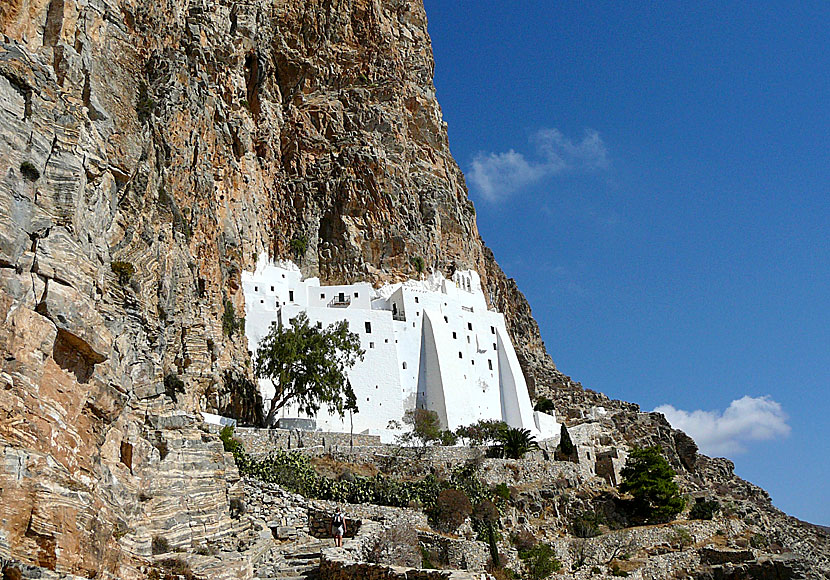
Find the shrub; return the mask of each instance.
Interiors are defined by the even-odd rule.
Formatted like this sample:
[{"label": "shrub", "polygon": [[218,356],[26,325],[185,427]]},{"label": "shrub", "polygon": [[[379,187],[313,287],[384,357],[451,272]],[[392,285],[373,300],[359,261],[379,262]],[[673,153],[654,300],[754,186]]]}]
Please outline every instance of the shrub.
[{"label": "shrub", "polygon": [[438,416],[436,412],[430,410],[418,408],[407,410],[403,418],[405,424],[412,426],[412,431],[399,436],[399,441],[404,444],[414,442],[418,442],[423,446],[441,441],[442,433]]},{"label": "shrub", "polygon": [[491,420],[481,420],[469,426],[462,426],[456,429],[456,434],[460,438],[472,445],[492,444],[498,441],[502,433],[508,429],[507,425],[502,421],[490,419]]},{"label": "shrub", "polygon": [[616,562],[615,562],[610,565],[611,571],[611,575],[615,577],[629,577],[629,572],[622,570]]},{"label": "shrub", "polygon": [[682,551],[694,544],[694,538],[687,528],[679,527],[675,529],[673,534],[670,539],[671,543],[680,547]]},{"label": "shrub", "polygon": [[29,161],[23,161],[20,166],[20,171],[24,178],[30,181],[36,181],[40,178],[41,174],[34,164]]},{"label": "shrub", "polygon": [[510,488],[505,483],[501,482],[493,488],[493,492],[496,497],[506,502],[510,500],[511,494]]},{"label": "shrub", "polygon": [[768,539],[764,534],[760,533],[756,533],[751,536],[749,540],[750,546],[756,549],[764,549],[768,548],[770,543]]},{"label": "shrub", "polygon": [[573,535],[579,538],[589,538],[599,536],[601,533],[599,526],[603,521],[602,515],[595,511],[586,511],[573,518],[571,525]]},{"label": "shrub", "polygon": [[166,558],[158,562],[159,565],[169,571],[170,574],[182,576],[187,580],[193,580],[195,576],[186,561],[180,558]]},{"label": "shrub", "polygon": [[561,562],[555,558],[555,553],[553,549],[550,545],[542,543],[538,543],[533,548],[519,553],[519,557],[524,561],[527,577],[533,580],[542,580],[548,577],[554,572],[561,570]]},{"label": "shrub", "polygon": [[177,394],[185,392],[185,385],[181,378],[176,373],[171,373],[166,375],[164,381],[165,393],[175,401],[177,401]]},{"label": "shrub", "polygon": [[713,519],[714,515],[720,510],[720,505],[718,501],[714,500],[703,500],[702,498],[698,498],[692,507],[689,514],[689,519],[709,520]]},{"label": "shrub", "polygon": [[546,397],[539,398],[534,406],[534,410],[537,411],[547,413],[551,413],[555,411],[555,406],[554,402],[550,399]]},{"label": "shrub", "polygon": [[534,547],[538,544],[538,541],[531,531],[525,529],[518,532],[511,536],[511,542],[519,552],[526,552]]},{"label": "shrub", "polygon": [[417,532],[414,527],[403,521],[399,521],[374,537],[367,549],[367,558],[369,562],[388,565],[411,567],[421,567],[423,558],[418,539]]},{"label": "shrub", "polygon": [[622,492],[633,495],[632,505],[634,514],[650,523],[663,523],[671,520],[685,507],[685,501],[679,494],[678,485],[674,482],[675,472],[661,455],[659,446],[647,448],[636,448],[631,451],[625,466],[621,471],[622,481],[619,487]]},{"label": "shrub", "polygon": [[422,257],[418,256],[414,256],[411,258],[411,262],[416,271],[421,276],[425,270],[425,263]]},{"label": "shrub", "polygon": [[296,259],[301,259],[305,254],[308,248],[308,240],[306,236],[302,235],[297,235],[291,240],[290,245],[292,251]]},{"label": "shrub", "polygon": [[119,284],[124,285],[128,284],[135,272],[135,267],[131,263],[123,261],[113,261],[111,264],[111,269],[116,276]]},{"label": "shrub", "polygon": [[433,519],[438,528],[450,532],[456,530],[466,519],[472,512],[472,506],[470,501],[466,494],[456,489],[446,489],[439,494],[436,500],[433,512]]},{"label": "shrub", "polygon": [[224,334],[229,337],[239,331],[244,331],[244,318],[237,318],[233,304],[229,299],[225,298],[223,304],[224,309],[222,319],[222,326]]},{"label": "shrub", "polygon": [[161,536],[153,536],[151,543],[151,550],[153,555],[165,554],[171,551],[170,546],[168,541],[165,537]]}]

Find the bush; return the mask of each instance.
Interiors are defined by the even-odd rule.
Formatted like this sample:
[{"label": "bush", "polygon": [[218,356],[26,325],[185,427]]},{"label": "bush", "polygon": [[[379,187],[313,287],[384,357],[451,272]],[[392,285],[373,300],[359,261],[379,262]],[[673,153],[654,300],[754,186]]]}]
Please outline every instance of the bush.
[{"label": "bush", "polygon": [[572,519],[571,526],[573,535],[579,538],[589,538],[599,536],[601,533],[599,526],[603,521],[601,514],[595,511],[586,511]]},{"label": "bush", "polygon": [[298,235],[292,239],[290,243],[291,250],[295,257],[295,259],[301,259],[305,254],[308,248],[308,240],[306,236],[302,235]]},{"label": "bush", "polygon": [[164,381],[165,393],[175,401],[177,401],[177,394],[185,392],[185,385],[181,378],[176,373],[171,373],[166,375]]},{"label": "bush", "polygon": [[527,577],[533,580],[542,580],[548,577],[554,572],[561,570],[561,562],[555,558],[555,553],[553,549],[550,545],[542,543],[538,543],[533,548],[519,553],[519,557],[524,561]]},{"label": "bush", "polygon": [[403,521],[399,521],[373,538],[367,550],[367,561],[380,564],[410,567],[421,567],[423,560],[417,533],[414,527]]},{"label": "bush", "polygon": [[20,171],[24,178],[30,181],[36,181],[40,178],[41,174],[34,164],[29,161],[23,161],[20,166]]},{"label": "bush", "polygon": [[670,539],[672,544],[678,546],[682,551],[694,544],[694,538],[689,530],[683,527],[678,527],[674,532]]},{"label": "bush", "polygon": [[534,547],[538,544],[537,538],[528,530],[522,530],[511,536],[511,542],[520,553],[526,552]]},{"label": "bush", "polygon": [[661,456],[659,447],[637,448],[632,450],[622,471],[622,482],[619,487],[620,491],[633,495],[632,505],[635,516],[643,518],[647,523],[663,523],[671,520],[685,507],[685,500],[680,496],[678,486],[674,481],[675,473],[666,460]]},{"label": "bush", "polygon": [[715,500],[703,500],[702,498],[698,498],[692,507],[689,514],[689,519],[707,520],[711,520],[720,509],[720,504]]},{"label": "bush", "polygon": [[439,494],[436,500],[432,515],[434,522],[438,528],[448,532],[456,530],[466,519],[472,512],[472,506],[470,501],[466,494],[456,489],[446,489]]},{"label": "bush", "polygon": [[180,558],[166,558],[157,563],[168,571],[171,575],[182,576],[187,580],[192,580],[196,577],[186,561]]},{"label": "bush", "polygon": [[153,536],[151,542],[151,550],[153,555],[165,554],[171,551],[170,546],[168,541],[165,537],[161,536]]},{"label": "bush", "polygon": [[442,431],[440,427],[440,423],[437,412],[425,409],[418,408],[407,410],[403,418],[404,423],[412,427],[412,431],[404,434],[398,437],[400,443],[405,444],[417,442],[424,446],[440,442],[442,438],[442,434],[447,432]]},{"label": "bush", "polygon": [[552,414],[555,410],[555,406],[554,402],[550,399],[546,397],[540,397],[534,406],[534,410],[537,411]]},{"label": "bush", "polygon": [[120,285],[127,285],[130,281],[135,272],[135,268],[132,263],[121,261],[113,261],[111,264],[111,270],[116,276]]},{"label": "bush", "polygon": [[224,309],[222,319],[222,326],[224,334],[229,337],[240,331],[244,332],[244,327],[245,325],[244,318],[237,318],[233,304],[229,299],[225,298],[223,304]]},{"label": "bush", "polygon": [[414,256],[411,258],[411,262],[417,273],[420,275],[425,271],[425,263],[422,257],[418,256]]},{"label": "bush", "polygon": [[502,433],[508,429],[508,426],[502,421],[490,419],[491,420],[481,420],[469,426],[462,426],[456,429],[456,435],[463,440],[472,445],[492,444],[496,442],[500,439]]}]

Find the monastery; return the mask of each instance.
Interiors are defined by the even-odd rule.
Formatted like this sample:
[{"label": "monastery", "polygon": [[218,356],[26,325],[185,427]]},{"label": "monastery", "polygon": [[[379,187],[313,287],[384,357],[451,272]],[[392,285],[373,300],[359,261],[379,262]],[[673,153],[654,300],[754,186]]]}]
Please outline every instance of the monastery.
[{"label": "monastery", "polygon": [[[303,279],[297,266],[290,262],[270,263],[261,256],[254,273],[244,272],[242,280],[246,303],[246,334],[252,354],[273,325],[287,323],[303,310],[311,322],[326,326],[346,319],[350,331],[358,334],[366,356],[348,372],[357,400],[359,412],[341,419],[322,408],[316,417],[307,418],[288,405],[281,410],[279,426],[295,425],[303,418],[308,427],[329,431],[379,434],[384,441],[393,441],[406,410],[420,408],[436,411],[443,428],[453,429],[484,419],[504,420],[509,426],[527,428],[539,439],[557,436],[560,428],[553,416],[533,410],[526,383],[501,313],[488,309],[477,272],[457,270],[450,281],[437,273],[422,281],[412,280],[375,289],[368,283],[321,287],[318,277]],[[259,380],[266,413],[276,389],[269,380]]]}]

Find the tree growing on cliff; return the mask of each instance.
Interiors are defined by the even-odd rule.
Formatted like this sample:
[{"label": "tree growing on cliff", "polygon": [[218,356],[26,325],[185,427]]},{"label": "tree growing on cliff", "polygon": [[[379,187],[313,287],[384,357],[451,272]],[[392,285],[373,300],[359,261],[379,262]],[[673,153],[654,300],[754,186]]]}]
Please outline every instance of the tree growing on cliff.
[{"label": "tree growing on cliff", "polygon": [[343,417],[346,411],[357,412],[356,398],[346,373],[364,354],[357,334],[350,332],[346,320],[333,324],[324,329],[310,324],[307,315],[302,312],[291,320],[291,326],[274,325],[260,343],[254,361],[254,372],[258,378],[272,380],[276,389],[265,423],[271,426],[278,410],[289,404],[296,405],[299,411],[308,415],[315,415],[323,405]]},{"label": "tree growing on cliff", "polygon": [[634,448],[629,455],[625,467],[621,470],[622,482],[619,487],[621,492],[631,494],[634,515],[649,523],[662,523],[672,520],[685,506],[685,500],[680,496],[678,487],[674,480],[676,473],[662,456],[660,448],[655,446],[647,448]]}]

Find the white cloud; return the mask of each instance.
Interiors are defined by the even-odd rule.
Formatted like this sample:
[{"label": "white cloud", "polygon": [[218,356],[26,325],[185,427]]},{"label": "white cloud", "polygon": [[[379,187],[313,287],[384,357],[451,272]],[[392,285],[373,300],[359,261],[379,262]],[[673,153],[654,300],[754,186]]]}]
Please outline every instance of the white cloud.
[{"label": "white cloud", "polygon": [[504,199],[523,187],[537,182],[547,177],[569,170],[594,170],[607,168],[609,164],[606,146],[598,132],[587,129],[582,140],[576,143],[556,129],[543,129],[535,133],[530,140],[535,149],[535,159],[530,160],[523,154],[512,149],[503,153],[479,153],[473,160],[469,180],[477,192],[488,201],[496,202]]},{"label": "white cloud", "polygon": [[769,396],[757,397],[745,396],[732,402],[724,412],[698,410],[691,412],[680,410],[668,404],[657,407],[655,411],[664,414],[673,427],[684,431],[694,439],[704,454],[712,456],[726,456],[739,454],[746,451],[746,442],[769,440],[776,437],[787,437],[790,433],[791,429],[787,422],[788,418],[780,404],[772,400]]}]

